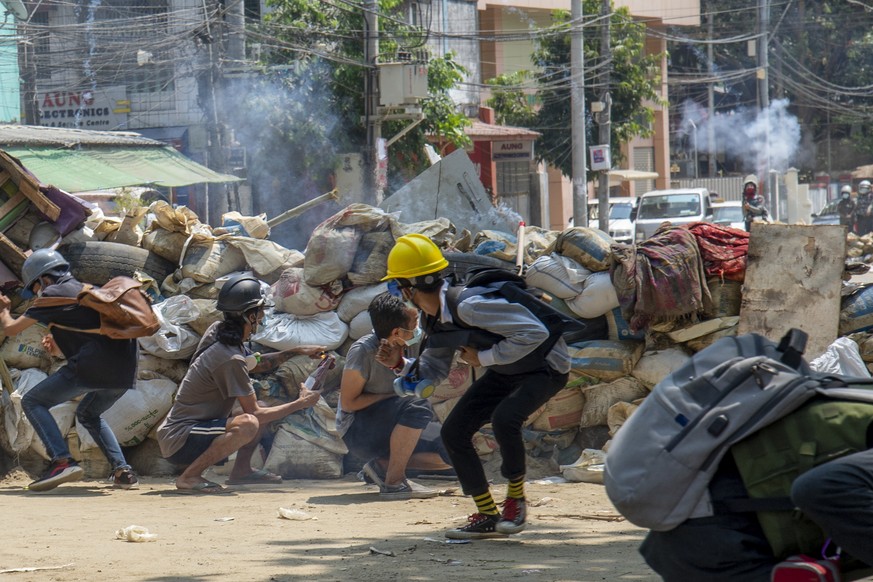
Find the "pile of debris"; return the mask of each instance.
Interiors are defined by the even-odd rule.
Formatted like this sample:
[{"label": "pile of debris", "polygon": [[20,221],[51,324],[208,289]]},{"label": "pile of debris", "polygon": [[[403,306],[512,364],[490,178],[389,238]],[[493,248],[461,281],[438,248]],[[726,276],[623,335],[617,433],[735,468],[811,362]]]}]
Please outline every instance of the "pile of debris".
[{"label": "pile of debris", "polygon": [[[569,385],[529,418],[524,432],[534,477],[556,474],[559,466],[574,463],[586,449],[600,449],[656,383],[714,340],[737,332],[748,234],[713,225],[665,228],[641,246],[617,245],[600,230],[577,227],[561,232],[526,226],[522,237],[500,231],[459,232],[446,218],[404,225],[396,214],[362,204],[351,204],[316,227],[303,251],[285,248],[268,239],[270,230],[265,218],[228,213],[220,229],[204,225],[192,210],[158,201],[147,208],[130,209],[122,220],[107,218],[98,212],[56,242],[79,280],[99,285],[118,274],[133,275],[145,284],[162,326],[154,336],[141,338],[137,390],[130,391],[104,415],[136,470],[143,475],[172,474],[178,470],[161,458],[153,433],[168,411],[202,333],[222,316],[215,306],[220,285],[236,272],[250,272],[269,285],[273,304],[253,341],[255,350],[265,352],[309,344],[325,345],[337,359],[317,407],[292,414],[274,426],[272,445],[262,451],[263,466],[288,478],[336,478],[359,467],[367,459],[352,459],[333,425],[344,356],[351,343],[372,330],[366,308],[376,295],[385,291],[386,257],[398,236],[415,232],[427,235],[444,249],[456,274],[478,264],[512,266],[520,256],[528,284],[543,291],[554,307],[588,323],[588,337],[570,346],[573,364]],[[36,471],[46,454],[21,411],[22,394],[64,363],[48,354],[39,343],[45,330],[36,326],[0,345],[0,356],[10,370],[0,366],[0,450],[28,470]],[[318,361],[299,355],[272,373],[254,378],[259,398],[270,404],[296,399],[300,383],[313,371]],[[110,468],[86,431],[75,425],[75,401],[51,410],[90,478],[105,478]],[[450,374],[430,398],[442,421],[479,372],[456,359]],[[856,294],[841,333],[849,334],[873,326],[873,293]],[[491,468],[500,463],[496,443],[487,425],[476,435],[475,446]],[[873,362],[873,342],[862,338],[862,350]],[[17,300],[17,313],[27,306]]]}]

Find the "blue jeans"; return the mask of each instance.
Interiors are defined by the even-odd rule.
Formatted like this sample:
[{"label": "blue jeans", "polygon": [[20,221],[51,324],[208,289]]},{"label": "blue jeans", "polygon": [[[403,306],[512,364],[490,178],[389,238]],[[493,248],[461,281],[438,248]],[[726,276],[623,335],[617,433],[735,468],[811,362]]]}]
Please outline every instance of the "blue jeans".
[{"label": "blue jeans", "polygon": [[49,411],[52,407],[84,394],[76,410],[77,423],[87,430],[111,465],[113,470],[130,467],[112,430],[100,415],[108,409],[125,393],[126,389],[108,390],[110,389],[93,390],[79,385],[74,375],[63,368],[29,390],[22,398],[22,408],[53,462],[71,457],[66,441]]}]

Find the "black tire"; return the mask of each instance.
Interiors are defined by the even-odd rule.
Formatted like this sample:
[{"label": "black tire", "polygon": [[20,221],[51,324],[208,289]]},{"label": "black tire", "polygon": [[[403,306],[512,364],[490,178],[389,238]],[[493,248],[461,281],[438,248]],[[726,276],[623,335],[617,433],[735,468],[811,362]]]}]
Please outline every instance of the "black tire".
[{"label": "black tire", "polygon": [[97,285],[103,285],[113,277],[121,275],[132,276],[135,270],[142,271],[154,278],[160,285],[167,276],[175,270],[173,263],[145,249],[119,243],[99,241],[90,241],[65,245],[57,249],[71,265],[71,272],[80,281]]},{"label": "black tire", "polygon": [[453,274],[458,282],[463,282],[466,278],[467,273],[472,269],[487,267],[492,268],[500,268],[515,271],[516,268],[513,262],[506,261],[492,257],[470,253],[444,252],[444,256],[450,265],[444,270],[444,274]]}]

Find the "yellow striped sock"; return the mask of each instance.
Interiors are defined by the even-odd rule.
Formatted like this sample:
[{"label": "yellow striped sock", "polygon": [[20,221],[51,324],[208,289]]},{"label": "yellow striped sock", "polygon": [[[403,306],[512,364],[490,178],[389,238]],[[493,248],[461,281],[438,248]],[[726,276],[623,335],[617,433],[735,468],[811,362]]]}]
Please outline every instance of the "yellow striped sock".
[{"label": "yellow striped sock", "polygon": [[507,498],[521,499],[525,499],[524,482],[524,476],[519,478],[508,482],[507,493]]},{"label": "yellow striped sock", "polygon": [[495,515],[499,514],[496,504],[489,490],[484,493],[473,497],[473,499],[479,512],[486,515]]}]

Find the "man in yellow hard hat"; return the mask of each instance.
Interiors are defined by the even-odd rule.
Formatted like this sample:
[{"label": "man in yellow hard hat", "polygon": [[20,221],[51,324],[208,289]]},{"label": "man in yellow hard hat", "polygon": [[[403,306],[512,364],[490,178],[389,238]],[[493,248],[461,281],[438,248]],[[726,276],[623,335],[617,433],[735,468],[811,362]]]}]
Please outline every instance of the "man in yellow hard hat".
[{"label": "man in yellow hard hat", "polygon": [[[447,374],[454,352],[459,349],[463,360],[486,370],[460,399],[444,423],[441,435],[465,494],[472,496],[477,509],[466,525],[446,531],[446,538],[471,539],[501,537],[520,532],[525,528],[526,512],[524,481],[526,469],[525,451],[521,430],[526,419],[566,385],[571,361],[566,344],[558,331],[544,325],[538,316],[519,302],[507,300],[496,287],[486,285],[470,288],[453,284],[441,274],[449,264],[439,249],[427,236],[412,233],[399,238],[388,256],[386,281],[399,293],[423,312],[425,321],[425,337],[422,354],[415,360],[405,359],[397,346],[383,342],[375,359],[396,371],[403,385],[419,390],[429,381],[438,382]],[[472,442],[474,434],[490,421],[502,456],[501,474],[509,481],[502,515],[492,497],[484,470]]]}]

